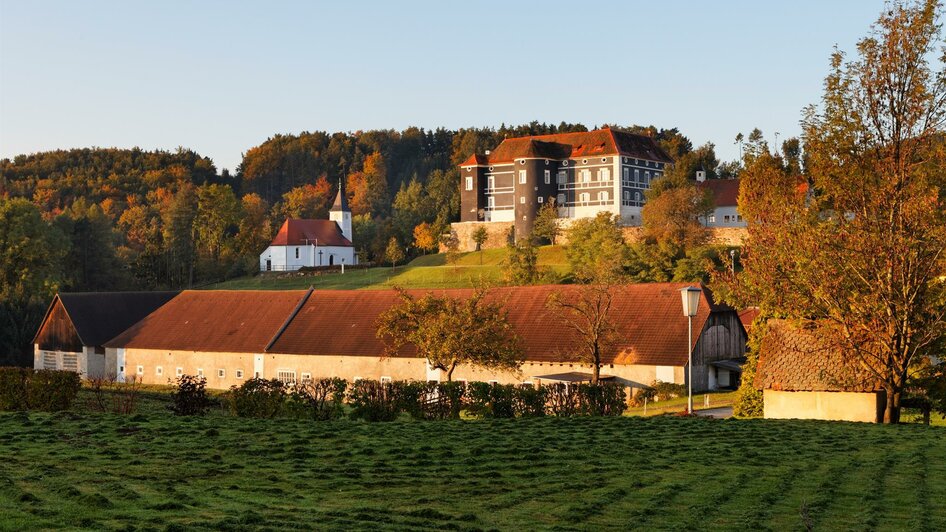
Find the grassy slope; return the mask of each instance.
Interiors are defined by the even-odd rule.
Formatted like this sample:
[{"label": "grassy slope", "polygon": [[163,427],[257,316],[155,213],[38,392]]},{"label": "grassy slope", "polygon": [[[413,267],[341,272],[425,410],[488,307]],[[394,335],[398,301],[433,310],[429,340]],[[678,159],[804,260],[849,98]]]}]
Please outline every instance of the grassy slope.
[{"label": "grassy slope", "polygon": [[[447,265],[444,254],[436,254],[419,257],[407,265],[395,268],[379,267],[363,270],[349,270],[344,274],[334,273],[318,276],[304,276],[288,274],[245,277],[213,285],[207,288],[217,289],[301,289],[313,286],[318,289],[381,289],[396,286],[407,288],[452,288],[469,287],[484,283],[497,283],[503,280],[501,261],[508,255],[507,249],[491,249],[482,251],[482,266],[480,262],[480,252],[463,253],[456,265]],[[562,277],[569,271],[563,248],[559,246],[544,246],[539,249],[539,263],[553,271],[557,276]]]},{"label": "grassy slope", "polygon": [[0,414],[0,529],[83,527],[89,528],[206,529],[254,527],[354,529],[436,528],[440,529],[631,528],[682,529],[803,529],[803,513],[818,529],[946,529],[946,432],[943,428],[911,425],[895,427],[845,423],[628,417],[613,419],[539,419],[445,422],[366,423],[236,419],[218,412],[199,420],[170,417],[156,394],[142,405],[143,414],[128,417],[77,412],[54,414]]}]

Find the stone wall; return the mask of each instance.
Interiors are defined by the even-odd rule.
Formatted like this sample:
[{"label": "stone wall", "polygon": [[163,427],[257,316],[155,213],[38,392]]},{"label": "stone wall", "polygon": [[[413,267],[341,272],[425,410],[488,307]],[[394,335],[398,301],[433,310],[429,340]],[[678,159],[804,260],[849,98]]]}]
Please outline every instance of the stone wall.
[{"label": "stone wall", "polygon": [[[481,226],[486,227],[489,236],[482,249],[491,249],[506,246],[508,233],[513,224],[512,222],[461,222],[451,224],[451,230],[458,237],[460,252],[476,251],[476,246],[472,239],[472,233],[476,228]],[[710,241],[714,244],[729,246],[741,246],[747,235],[747,228],[725,227],[708,228],[712,236]],[[627,243],[632,244],[637,242],[642,238],[643,228],[639,226],[627,226],[622,228],[622,232]],[[561,231],[555,243],[562,245],[568,244],[567,231],[573,220],[567,219],[559,219]],[[441,243],[440,252],[446,252],[445,248]]]}]

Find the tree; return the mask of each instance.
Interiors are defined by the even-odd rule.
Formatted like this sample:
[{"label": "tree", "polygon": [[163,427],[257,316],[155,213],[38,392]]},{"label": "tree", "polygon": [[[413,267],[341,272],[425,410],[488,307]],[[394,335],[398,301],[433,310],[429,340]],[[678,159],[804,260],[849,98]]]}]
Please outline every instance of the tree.
[{"label": "tree", "polygon": [[429,366],[446,372],[448,382],[452,379],[453,371],[461,364],[495,370],[516,371],[522,363],[522,352],[517,338],[507,320],[508,313],[502,303],[489,300],[487,290],[476,290],[469,298],[458,298],[428,294],[418,299],[399,289],[399,302],[379,316],[377,324],[377,336],[386,342],[386,355],[394,356],[405,346],[413,346],[427,361]]},{"label": "tree", "polygon": [[387,179],[387,171],[384,158],[380,153],[372,153],[365,158],[361,172],[352,174],[349,178],[348,190],[351,195],[351,209],[353,214],[360,214],[369,213],[374,216],[386,216],[390,209],[390,197]]},{"label": "tree", "polygon": [[538,265],[538,258],[532,237],[522,239],[518,242],[510,241],[507,245],[508,254],[503,261],[503,270],[507,282],[513,285],[529,285],[538,283],[544,276],[544,272]]},{"label": "tree", "polygon": [[241,213],[237,237],[239,252],[245,257],[256,259],[271,241],[273,235],[272,224],[269,214],[269,204],[257,194],[253,193],[241,197]]},{"label": "tree", "polygon": [[548,308],[558,315],[560,325],[576,334],[575,356],[580,362],[592,365],[592,384],[598,384],[603,355],[614,345],[617,338],[616,329],[611,319],[610,313],[613,301],[613,285],[606,283],[600,284],[586,284],[566,293],[560,291],[551,293],[546,303]]},{"label": "tree", "polygon": [[946,57],[937,55],[937,70],[930,69],[929,60],[941,52],[942,37],[936,1],[895,3],[882,13],[869,36],[858,43],[858,58],[846,63],[842,52],[834,52],[821,108],[808,107],[803,122],[807,182],[802,181],[764,146],[748,151],[739,202],[745,218],[750,219],[748,240],[742,259],[744,270],[733,287],[734,300],[755,301],[766,311],[788,317],[817,320],[849,362],[869,370],[886,391],[885,423],[899,422],[900,400],[911,368],[933,351],[946,333],[944,300],[946,268],[946,153],[942,135],[946,109]]},{"label": "tree", "polygon": [[214,262],[220,258],[222,250],[231,243],[230,235],[234,234],[239,219],[241,206],[230,187],[217,184],[198,186],[197,193],[197,208],[194,220],[196,228],[196,247]]},{"label": "tree", "polygon": [[425,252],[433,250],[437,248],[437,237],[431,225],[426,222],[423,222],[414,227],[413,234],[415,247]]},{"label": "tree", "polygon": [[539,240],[543,240],[554,245],[557,237],[560,232],[560,228],[558,224],[558,212],[554,198],[550,198],[539,210],[534,223],[532,231],[532,237]]},{"label": "tree", "polygon": [[603,211],[594,218],[577,220],[571,226],[568,232],[568,245],[566,249],[566,257],[570,264],[574,275],[579,282],[611,282],[623,276],[624,267],[628,254],[628,249],[618,223],[618,217]]},{"label": "tree", "polygon": [[326,219],[333,197],[332,187],[324,175],[319,177],[315,184],[305,184],[294,188],[283,194],[283,213],[286,218],[307,219]]},{"label": "tree", "polygon": [[71,291],[113,290],[122,287],[125,283],[125,271],[116,253],[116,238],[111,223],[97,204],[90,205],[81,197],[55,219],[54,224],[69,241],[62,263],[62,270],[64,274],[64,285]]},{"label": "tree", "polygon": [[395,237],[391,237],[385,250],[385,256],[388,261],[392,263],[392,268],[394,268],[398,262],[405,260],[405,253],[397,239]]},{"label": "tree", "polygon": [[488,237],[488,232],[484,226],[480,225],[474,229],[471,235],[472,239],[476,245],[476,250],[479,251],[480,264],[483,265],[482,256],[482,245],[487,241]]},{"label": "tree", "polygon": [[458,262],[461,255],[459,251],[459,240],[454,232],[451,231],[441,237],[441,241],[446,250],[445,259],[447,264],[454,265]]},{"label": "tree", "polygon": [[645,238],[651,241],[669,244],[677,248],[682,255],[688,250],[705,244],[709,238],[709,232],[699,219],[707,216],[713,211],[713,200],[708,191],[698,188],[695,182],[685,177],[678,178],[664,178],[657,181],[652,189],[647,192],[647,200],[642,210],[642,218]]}]

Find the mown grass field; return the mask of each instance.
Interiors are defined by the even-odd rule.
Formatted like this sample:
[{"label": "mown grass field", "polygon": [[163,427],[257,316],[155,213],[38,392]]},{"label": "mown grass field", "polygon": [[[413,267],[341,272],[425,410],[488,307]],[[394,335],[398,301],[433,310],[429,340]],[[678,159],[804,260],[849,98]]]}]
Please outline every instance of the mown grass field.
[{"label": "mown grass field", "polygon": [[[235,279],[205,287],[211,289],[250,289],[265,290],[304,289],[312,286],[318,289],[383,289],[397,286],[405,288],[463,288],[502,283],[504,275],[502,260],[509,254],[506,249],[500,248],[462,254],[456,264],[448,265],[444,254],[435,254],[419,257],[407,264],[393,268],[389,266],[380,266],[368,269],[356,270],[349,269],[345,274],[334,272],[321,275],[305,275],[284,273],[276,274],[271,273]],[[562,279],[570,270],[562,246],[543,246],[538,249],[538,263],[550,272],[552,282]]]},{"label": "mown grass field", "polygon": [[91,413],[82,408],[59,414],[0,413],[0,530],[68,528],[146,530],[221,529],[445,529],[468,530],[553,529],[566,530],[621,529],[798,530],[810,525],[819,530],[945,530],[946,518],[946,428],[913,425],[893,426],[820,422],[692,419],[671,417],[580,418],[376,423],[238,419],[216,411],[205,418],[176,418],[164,411],[160,393],[149,395],[134,416]]}]

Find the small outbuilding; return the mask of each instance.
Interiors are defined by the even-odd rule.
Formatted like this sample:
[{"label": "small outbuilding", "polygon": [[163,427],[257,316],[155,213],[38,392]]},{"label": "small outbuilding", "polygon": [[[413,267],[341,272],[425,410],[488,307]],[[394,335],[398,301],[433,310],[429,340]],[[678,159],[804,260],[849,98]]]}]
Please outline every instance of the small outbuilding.
[{"label": "small outbuilding", "polygon": [[767,331],[760,348],[755,385],[763,391],[764,417],[779,419],[811,419],[874,422],[882,421],[885,403],[885,394],[875,376],[844,355],[839,348],[830,341],[832,337],[827,328],[814,322],[792,322],[784,320],[772,320],[767,323]]},{"label": "small outbuilding", "polygon": [[108,372],[104,344],[173,299],[179,292],[170,291],[166,292],[122,292],[60,293],[54,297],[33,340],[34,348],[34,368],[74,371],[85,377],[105,377]]}]

